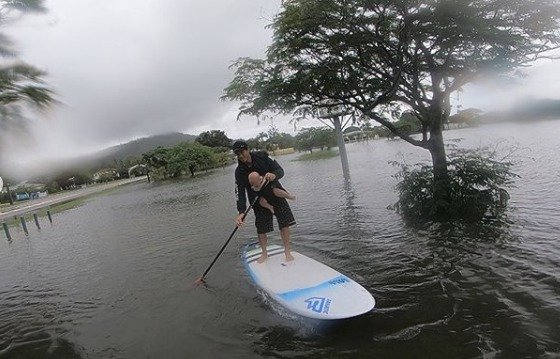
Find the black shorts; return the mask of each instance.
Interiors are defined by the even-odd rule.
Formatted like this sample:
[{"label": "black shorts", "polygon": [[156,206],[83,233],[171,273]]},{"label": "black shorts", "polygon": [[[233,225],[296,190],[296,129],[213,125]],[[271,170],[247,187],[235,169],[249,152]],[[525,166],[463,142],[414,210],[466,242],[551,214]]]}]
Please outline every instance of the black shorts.
[{"label": "black shorts", "polygon": [[[258,201],[254,204],[255,224],[258,234],[262,234],[271,232],[274,230],[273,221],[273,214],[267,209],[259,205]],[[290,207],[285,198],[278,198],[278,204],[274,206],[275,214],[280,229],[291,226],[296,223]]]}]

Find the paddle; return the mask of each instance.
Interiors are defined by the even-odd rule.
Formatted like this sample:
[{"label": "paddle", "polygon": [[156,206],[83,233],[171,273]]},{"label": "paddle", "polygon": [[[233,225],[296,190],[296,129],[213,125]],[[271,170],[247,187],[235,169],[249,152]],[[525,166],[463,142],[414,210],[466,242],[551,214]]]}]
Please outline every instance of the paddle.
[{"label": "paddle", "polygon": [[[240,227],[236,225],[236,226],[225,243],[223,245],[218,253],[208,267],[204,272],[202,276],[198,278],[195,282],[196,285],[198,285],[205,282],[204,279],[217,260],[231,240],[238,229]],[[254,200],[250,204],[241,217],[243,222],[248,213],[260,197],[261,196],[256,196]],[[265,187],[269,183],[266,180],[261,189]]]}]

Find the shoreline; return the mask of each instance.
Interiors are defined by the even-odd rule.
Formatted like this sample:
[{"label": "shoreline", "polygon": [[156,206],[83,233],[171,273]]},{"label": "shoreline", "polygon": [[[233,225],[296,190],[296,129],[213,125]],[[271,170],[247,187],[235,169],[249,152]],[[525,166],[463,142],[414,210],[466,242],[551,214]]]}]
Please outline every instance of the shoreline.
[{"label": "shoreline", "polygon": [[129,184],[147,180],[147,176],[139,176],[133,178],[118,180],[103,184],[96,185],[80,189],[50,195],[46,197],[34,200],[29,200],[20,205],[20,203],[7,207],[5,212],[0,212],[0,222],[2,222],[10,219],[33,211],[67,202],[106,190]]}]

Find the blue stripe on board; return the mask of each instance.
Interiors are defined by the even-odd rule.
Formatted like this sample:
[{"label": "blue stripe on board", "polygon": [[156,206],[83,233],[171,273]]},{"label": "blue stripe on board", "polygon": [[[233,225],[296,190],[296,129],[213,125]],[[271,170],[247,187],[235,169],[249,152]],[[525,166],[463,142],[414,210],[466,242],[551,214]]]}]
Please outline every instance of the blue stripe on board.
[{"label": "blue stripe on board", "polygon": [[[255,284],[258,284],[257,280],[253,272],[250,268],[248,262],[244,259],[244,261],[243,262],[246,269],[252,279]],[[244,258],[250,246],[254,246],[257,242],[253,242],[248,244],[247,244],[244,251],[243,256]]]},{"label": "blue stripe on board", "polygon": [[[266,251],[269,256],[273,254],[284,252],[284,248],[282,247],[277,247],[279,248],[274,248]],[[262,253],[262,251],[258,251],[260,252],[245,257],[246,261],[250,262],[253,259],[257,259]]]},{"label": "blue stripe on board", "polygon": [[287,301],[293,300],[305,295],[309,295],[312,292],[319,290],[325,289],[336,286],[340,284],[347,283],[351,281],[350,279],[343,275],[338,276],[315,286],[311,287],[303,288],[279,294],[281,298]]}]

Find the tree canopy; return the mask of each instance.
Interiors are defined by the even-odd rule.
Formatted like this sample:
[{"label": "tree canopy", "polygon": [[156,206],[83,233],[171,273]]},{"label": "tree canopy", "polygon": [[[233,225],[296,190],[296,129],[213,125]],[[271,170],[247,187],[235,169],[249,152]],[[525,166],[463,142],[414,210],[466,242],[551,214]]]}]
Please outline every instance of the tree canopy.
[{"label": "tree canopy", "polygon": [[178,177],[185,173],[189,173],[194,177],[195,171],[206,170],[221,165],[219,156],[213,152],[211,148],[202,145],[198,143],[191,143],[185,142],[169,148],[158,147],[154,150],[147,153],[143,154],[143,160],[151,169],[156,171],[162,178],[173,177]]},{"label": "tree canopy", "polygon": [[336,144],[335,134],[333,130],[327,127],[313,127],[302,129],[295,137],[295,145],[296,149],[300,150],[313,152],[313,148],[320,148],[322,149],[326,147],[327,149],[335,146]]},{"label": "tree canopy", "polygon": [[[560,47],[560,0],[286,0],[270,26],[274,30],[273,40],[264,59],[239,58],[233,65],[236,75],[225,90],[223,98],[241,102],[238,114],[260,116],[268,111],[315,117],[326,108],[341,109],[355,116],[375,120],[406,141],[429,151],[433,161],[434,195],[441,204],[449,200],[450,182],[442,130],[450,114],[450,95],[467,84],[495,74],[509,76],[521,67],[527,66],[539,58],[551,56],[551,51]],[[404,109],[412,112],[420,123],[422,135],[420,139],[411,136],[408,126],[396,127],[392,120]]]},{"label": "tree canopy", "polygon": [[[384,109],[380,105],[404,103],[415,111],[427,130],[438,122],[441,114],[448,115],[450,94],[480,77],[493,73],[506,74],[543,56],[559,45],[558,21],[560,17],[560,0],[485,0],[469,1],[447,0],[352,0],[287,0],[271,25],[274,32],[273,43],[269,46],[266,59],[241,58],[234,63],[235,77],[225,91],[224,98],[241,101],[240,114],[261,115],[266,111],[312,113],[329,101],[334,105],[343,105],[379,122],[401,135],[382,113]],[[427,139],[419,141],[402,134],[404,139],[416,145],[428,147]]]},{"label": "tree canopy", "polygon": [[[5,130],[11,126],[21,124],[25,118],[22,110],[24,106],[32,105],[33,107],[43,108],[54,102],[53,94],[52,90],[48,88],[42,79],[45,73],[32,66],[17,60],[17,55],[9,38],[0,32],[0,57],[4,60],[0,64],[0,130]],[[36,12],[45,10],[42,0],[5,0],[0,2],[0,25],[2,25],[13,12]]]},{"label": "tree canopy", "polygon": [[203,132],[197,137],[195,141],[205,146],[216,148],[220,148],[229,149],[231,146],[232,140],[228,138],[224,131],[218,130],[213,130],[204,132]]}]

